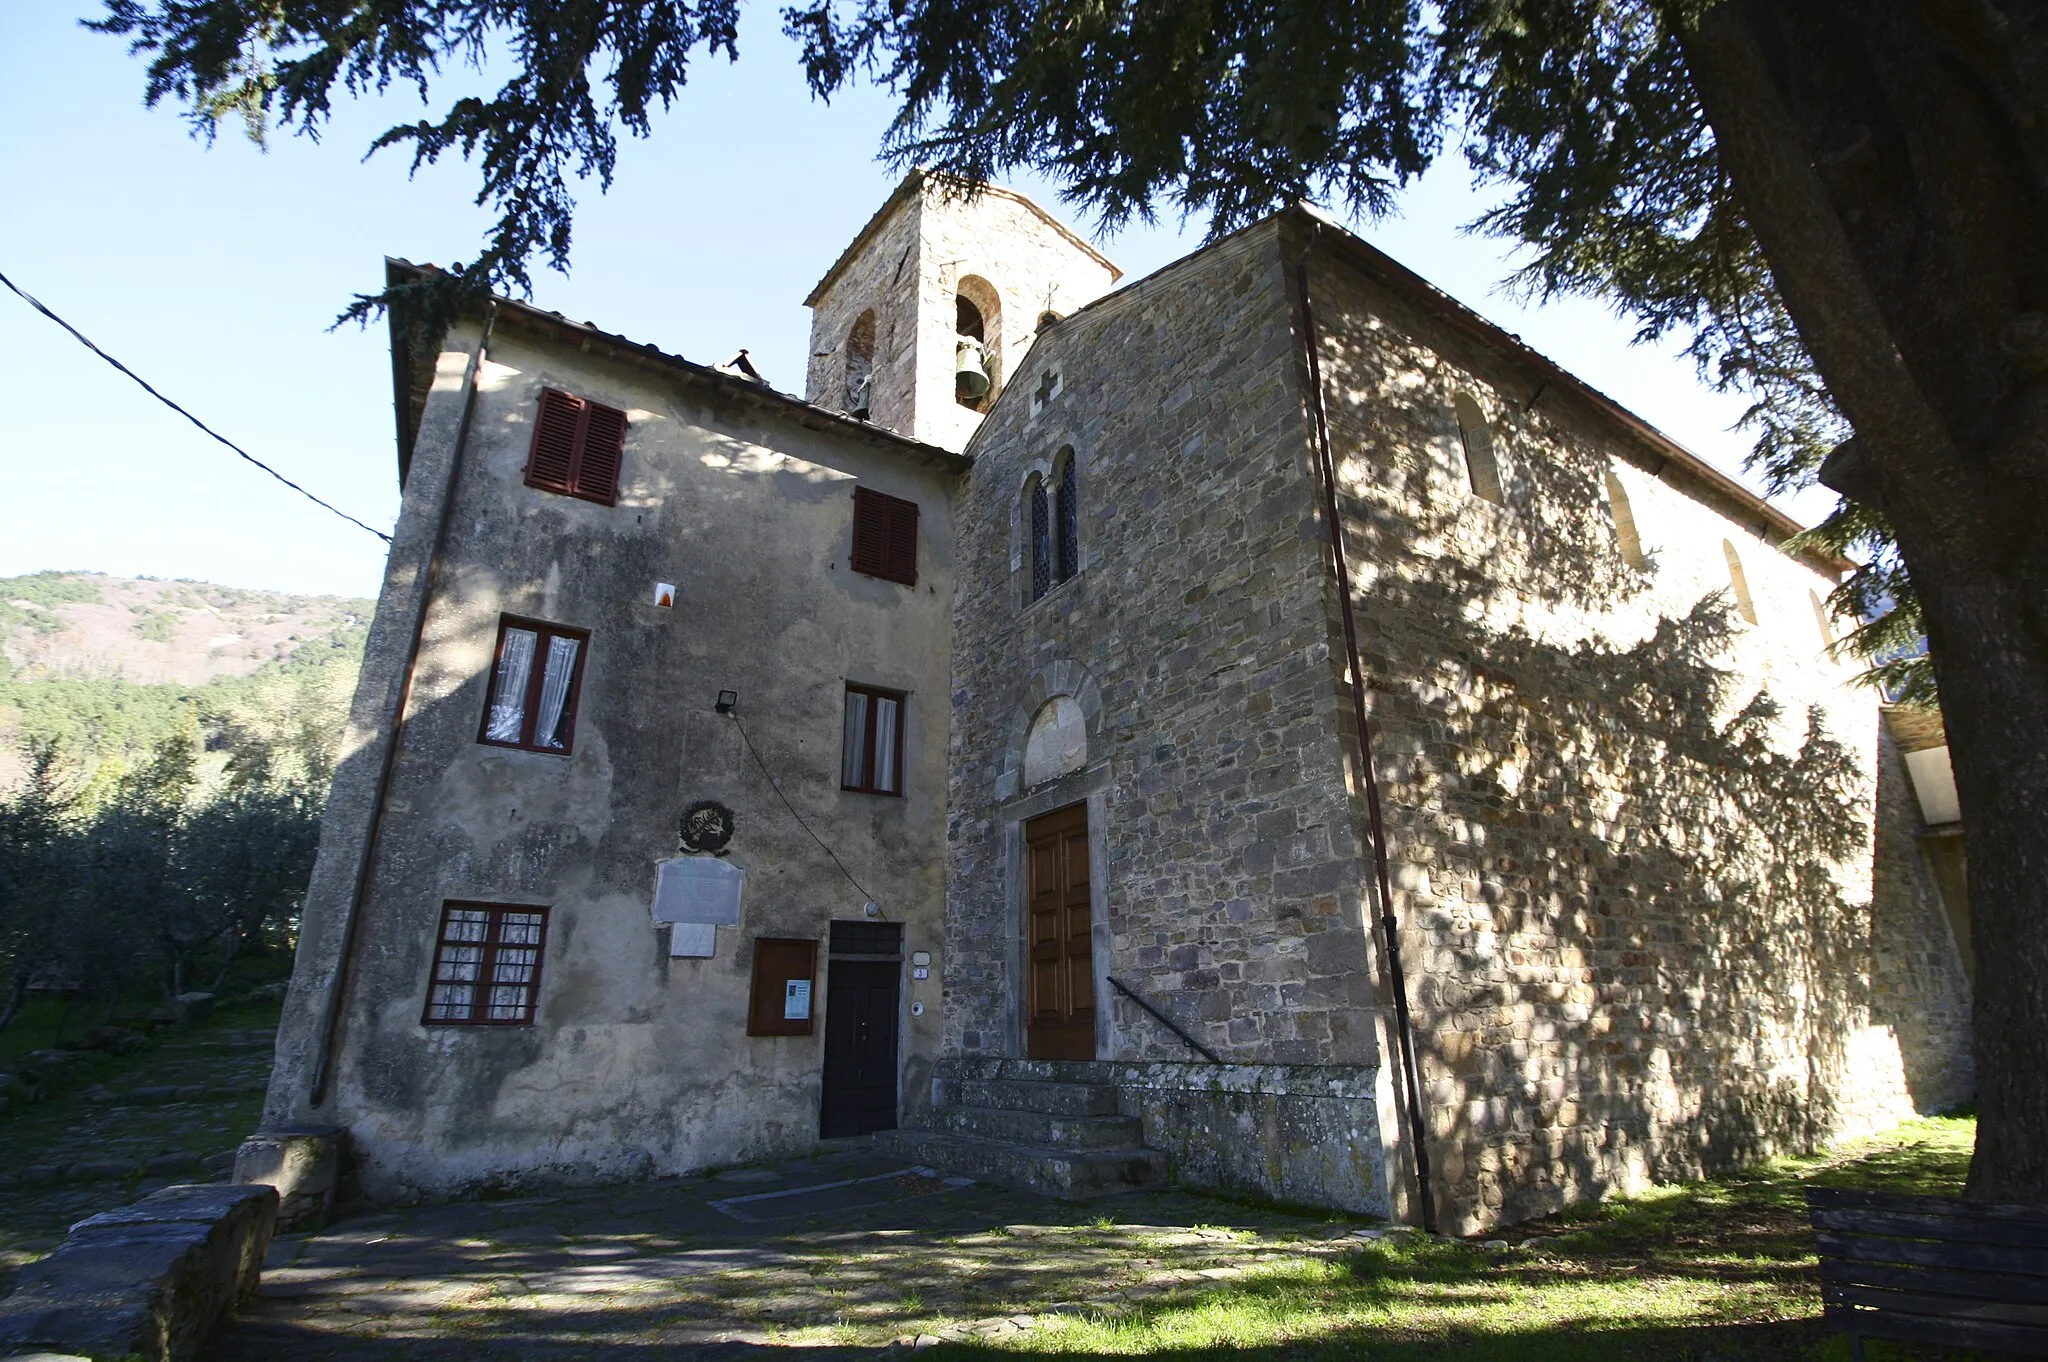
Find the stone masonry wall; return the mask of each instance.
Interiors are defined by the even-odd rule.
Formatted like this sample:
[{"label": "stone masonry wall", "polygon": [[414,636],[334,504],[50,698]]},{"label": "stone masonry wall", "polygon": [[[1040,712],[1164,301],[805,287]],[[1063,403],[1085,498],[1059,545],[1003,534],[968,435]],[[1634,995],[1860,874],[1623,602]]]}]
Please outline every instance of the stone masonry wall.
[{"label": "stone masonry wall", "polygon": [[846,410],[847,336],[863,311],[873,310],[878,331],[870,418],[877,424],[954,451],[963,448],[983,420],[982,413],[956,402],[956,296],[962,279],[972,275],[987,284],[1000,305],[984,318],[998,396],[1037,338],[1038,319],[1047,309],[1066,314],[1102,296],[1118,278],[1114,267],[1080,247],[1019,196],[993,189],[970,201],[950,193],[943,182],[918,175],[886,208],[870,237],[815,299],[807,399],[835,410]]},{"label": "stone masonry wall", "polygon": [[[1231,1063],[1376,1064],[1360,897],[1365,871],[1343,775],[1328,584],[1311,475],[1311,449],[1275,223],[1245,232],[1070,317],[1044,333],[969,449],[976,461],[960,503],[947,917],[946,1046],[949,1055],[1021,1054],[1019,826],[1026,817],[1088,799],[1095,849],[1097,977],[1113,973],[1143,991]],[[1079,459],[1080,573],[1032,604],[1020,491],[1066,446]],[[1036,708],[1059,693],[1075,694],[1088,718],[1087,766],[1032,790],[1020,788],[1022,741]],[[1191,1059],[1175,1037],[1119,998],[1098,1031],[1098,1056],[1108,1059]],[[1034,404],[1047,372],[1060,376],[1058,396]]]},{"label": "stone masonry wall", "polygon": [[805,392],[806,400],[835,411],[851,410],[847,392],[847,339],[863,311],[875,313],[876,341],[870,396],[870,420],[904,435],[912,433],[916,391],[917,317],[908,303],[921,268],[917,254],[923,199],[915,194],[891,200],[874,232],[818,297],[813,309],[810,355]]},{"label": "stone masonry wall", "polygon": [[986,318],[989,361],[998,396],[1023,369],[1025,358],[1038,336],[1040,315],[1050,310],[1063,316],[1101,297],[1117,281],[1117,271],[1099,258],[1086,253],[1044,219],[1033,206],[995,190],[971,201],[947,193],[942,182],[928,182],[921,217],[917,305],[919,321],[916,430],[914,436],[950,449],[963,448],[983,420],[982,415],[954,400],[957,363],[955,297],[963,277],[974,276],[989,284],[1000,301],[1000,317]]},{"label": "stone masonry wall", "polygon": [[[1372,276],[1359,253],[1328,246],[1313,256],[1313,292],[1395,874],[1443,1227],[1454,1232],[1547,1213],[1577,1199],[1797,1149],[1950,1101],[1963,1090],[1967,1026],[1931,888],[1888,824],[1883,854],[1872,856],[1880,755],[1876,696],[1849,684],[1851,668],[1828,660],[1813,603],[1830,578],[1758,540],[1757,529],[1593,404]],[[1461,391],[1488,415],[1506,504],[1472,495],[1451,403]],[[1621,561],[1605,484],[1610,469],[1624,489],[1649,562],[1640,570]],[[1728,545],[1739,554],[1759,622],[1730,616]],[[1887,764],[1886,807],[1904,792]]]}]

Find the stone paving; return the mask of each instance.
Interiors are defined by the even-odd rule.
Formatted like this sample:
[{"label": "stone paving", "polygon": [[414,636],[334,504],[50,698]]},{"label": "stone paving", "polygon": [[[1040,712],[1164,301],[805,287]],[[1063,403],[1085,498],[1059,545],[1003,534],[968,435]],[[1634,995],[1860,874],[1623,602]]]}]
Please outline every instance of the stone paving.
[{"label": "stone paving", "polygon": [[553,1196],[378,1211],[344,1218],[323,1234],[282,1236],[274,1244],[258,1300],[224,1334],[217,1355],[224,1362],[279,1358],[450,1362],[454,1360],[741,1356],[759,1348],[806,1347],[826,1357],[1021,1331],[1048,1312],[1112,1312],[1168,1292],[1204,1287],[1266,1260],[1340,1252],[1356,1227],[1166,1191],[1072,1204],[931,1175],[864,1149],[810,1160]]},{"label": "stone paving", "polygon": [[225,1179],[239,1141],[257,1126],[272,1055],[276,1008],[240,1009],[187,1030],[164,1034],[141,1052],[123,1058],[116,1073],[97,1085],[67,1092],[0,1118],[0,1294],[10,1289],[15,1270],[56,1247],[72,1222],[174,1183]]}]

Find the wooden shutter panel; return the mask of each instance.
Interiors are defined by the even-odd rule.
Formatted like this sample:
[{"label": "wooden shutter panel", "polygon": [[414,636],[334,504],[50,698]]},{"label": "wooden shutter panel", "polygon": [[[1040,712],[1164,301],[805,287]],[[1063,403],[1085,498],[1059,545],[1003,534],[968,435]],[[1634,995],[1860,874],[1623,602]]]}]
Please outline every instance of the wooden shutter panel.
[{"label": "wooden shutter panel", "polygon": [[887,499],[865,488],[856,487],[854,494],[853,532],[851,566],[856,571],[871,575],[886,576],[886,563],[889,537]]},{"label": "wooden shutter panel", "polygon": [[607,505],[615,505],[627,419],[623,411],[587,402],[585,430],[573,490],[575,495]]},{"label": "wooden shutter panel", "polygon": [[854,489],[854,515],[852,567],[859,572],[910,585],[916,584],[917,504],[863,488]]},{"label": "wooden shutter panel", "polygon": [[880,575],[914,587],[916,581],[916,555],[918,507],[915,503],[897,500],[889,508],[888,545],[886,570]]},{"label": "wooden shutter panel", "polygon": [[[749,1004],[747,1034],[753,1036],[812,1035],[819,1000],[815,995],[816,953],[817,943],[814,939],[756,938]],[[807,1017],[789,1018],[784,1016],[789,983],[798,979],[811,986]]]},{"label": "wooden shutter panel", "polygon": [[542,391],[525,480],[528,486],[564,493],[573,492],[578,433],[585,405],[580,398],[552,389]]}]

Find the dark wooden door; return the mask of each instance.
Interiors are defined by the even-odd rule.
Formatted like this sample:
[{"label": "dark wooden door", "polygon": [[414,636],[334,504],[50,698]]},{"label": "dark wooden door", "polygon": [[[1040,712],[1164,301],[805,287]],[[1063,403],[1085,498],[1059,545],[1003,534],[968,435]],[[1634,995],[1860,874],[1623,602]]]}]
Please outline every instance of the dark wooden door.
[{"label": "dark wooden door", "polygon": [[1027,822],[1024,829],[1027,869],[1026,937],[1028,982],[1027,1013],[1027,1056],[1036,1059],[1095,1059],[1095,992],[1093,968],[1087,818],[1085,805],[1076,805]]},{"label": "dark wooden door", "polygon": [[858,1135],[897,1127],[897,1063],[900,962],[831,960],[828,965],[825,1040],[820,1134],[827,1138]]}]

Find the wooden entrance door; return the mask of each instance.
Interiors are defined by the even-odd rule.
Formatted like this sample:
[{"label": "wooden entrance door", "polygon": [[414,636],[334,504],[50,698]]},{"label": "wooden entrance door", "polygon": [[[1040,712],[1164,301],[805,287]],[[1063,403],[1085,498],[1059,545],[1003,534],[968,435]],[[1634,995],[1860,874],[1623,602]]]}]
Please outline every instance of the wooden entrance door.
[{"label": "wooden entrance door", "polygon": [[900,964],[890,961],[834,959],[828,962],[825,1043],[819,1134],[826,1138],[854,1136],[897,1127],[897,1046]]},{"label": "wooden entrance door", "polygon": [[1026,1004],[1027,1056],[1032,1059],[1095,1059],[1095,991],[1093,972],[1088,840],[1086,805],[1076,805],[1027,822],[1024,827],[1027,873],[1026,934],[1027,999]]}]

